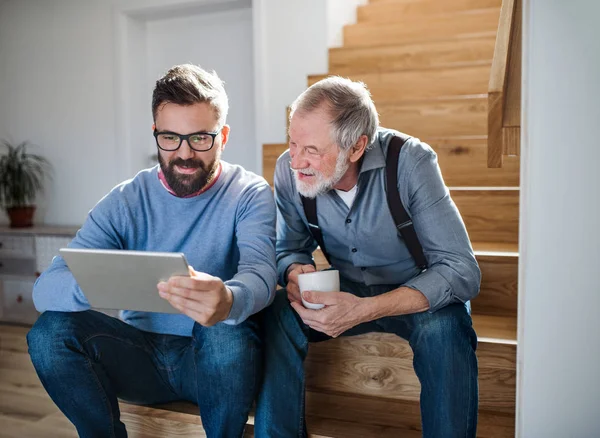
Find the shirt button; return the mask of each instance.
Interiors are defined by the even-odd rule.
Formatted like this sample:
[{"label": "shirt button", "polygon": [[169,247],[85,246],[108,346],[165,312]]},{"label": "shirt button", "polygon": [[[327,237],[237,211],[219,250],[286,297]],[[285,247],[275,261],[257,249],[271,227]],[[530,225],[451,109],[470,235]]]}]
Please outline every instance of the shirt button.
[{"label": "shirt button", "polygon": [[353,221],[352,220],[348,218],[347,220],[346,218],[346,224],[349,224]]},{"label": "shirt button", "polygon": [[357,248],[352,248],[351,252],[352,251],[354,253],[356,253],[358,251]]}]

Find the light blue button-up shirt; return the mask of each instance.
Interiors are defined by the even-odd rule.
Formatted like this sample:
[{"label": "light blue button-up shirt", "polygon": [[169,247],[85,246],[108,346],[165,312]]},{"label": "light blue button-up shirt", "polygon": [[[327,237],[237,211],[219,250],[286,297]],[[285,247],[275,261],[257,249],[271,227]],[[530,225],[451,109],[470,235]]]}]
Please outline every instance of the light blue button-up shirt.
[{"label": "light blue button-up shirt", "polygon": [[[432,312],[452,303],[469,301],[478,294],[481,276],[463,221],[444,183],[435,153],[430,146],[415,138],[408,139],[400,152],[398,169],[398,188],[402,202],[412,220],[428,263],[428,269],[421,273],[397,230],[387,204],[385,176],[386,156],[389,142],[396,131],[380,128],[373,143],[369,147],[363,158],[357,185],[357,194],[350,209],[333,189],[317,198],[318,221],[332,266],[340,271],[340,275],[352,281],[370,286],[378,285],[405,286],[418,290],[427,298]],[[277,224],[277,266],[280,284],[285,284],[285,272],[291,263],[314,264],[312,253],[318,245],[309,231],[308,224],[290,167],[290,156],[287,150],[278,158],[275,174],[275,197],[278,209]]]}]

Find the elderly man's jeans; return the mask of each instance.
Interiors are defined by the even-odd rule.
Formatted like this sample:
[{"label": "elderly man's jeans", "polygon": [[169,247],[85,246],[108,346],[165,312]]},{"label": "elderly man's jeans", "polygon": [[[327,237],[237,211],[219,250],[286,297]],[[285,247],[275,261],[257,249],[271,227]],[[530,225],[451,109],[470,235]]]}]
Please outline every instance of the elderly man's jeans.
[{"label": "elderly man's jeans", "polygon": [[236,327],[219,323],[211,328],[195,324],[191,337],[154,334],[137,329],[117,319],[95,311],[79,312],[44,312],[27,335],[30,356],[43,385],[55,403],[76,427],[80,437],[126,437],[127,433],[121,420],[117,398],[139,404],[151,404],[182,400],[191,401],[199,405],[202,421],[208,437],[241,437],[260,382],[262,355],[259,329],[254,316]]},{"label": "elderly man's jeans", "polygon": [[[409,341],[414,354],[413,365],[422,387],[420,400],[423,434],[424,438],[470,438],[476,435],[478,403],[478,370],[475,352],[477,342],[467,304],[452,304],[433,313],[426,312],[396,317],[388,317],[360,325],[344,333],[345,336],[371,332],[384,332],[393,333]],[[272,306],[264,310],[265,350],[264,379],[258,400],[255,421],[255,436],[274,438],[305,437],[306,433],[304,418],[304,391],[305,379],[303,365],[308,349],[308,342],[326,340],[330,338],[307,327],[289,304],[285,290],[279,290]],[[368,287],[342,281],[342,290],[350,291],[359,296],[375,295],[390,290],[389,286]]]}]

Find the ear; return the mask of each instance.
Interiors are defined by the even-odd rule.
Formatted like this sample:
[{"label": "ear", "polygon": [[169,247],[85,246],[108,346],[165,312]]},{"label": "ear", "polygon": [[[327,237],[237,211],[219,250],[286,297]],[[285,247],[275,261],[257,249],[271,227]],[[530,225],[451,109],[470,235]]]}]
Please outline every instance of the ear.
[{"label": "ear", "polygon": [[368,137],[362,134],[356,143],[350,150],[349,158],[350,162],[354,163],[358,161],[364,154],[367,146],[368,146]]},{"label": "ear", "polygon": [[156,130],[156,127],[154,123],[152,124],[152,128],[151,128],[153,132]]},{"label": "ear", "polygon": [[230,130],[230,126],[226,124],[227,125],[224,125],[220,132],[221,138],[221,150],[223,150],[224,149],[226,144],[228,141]]}]

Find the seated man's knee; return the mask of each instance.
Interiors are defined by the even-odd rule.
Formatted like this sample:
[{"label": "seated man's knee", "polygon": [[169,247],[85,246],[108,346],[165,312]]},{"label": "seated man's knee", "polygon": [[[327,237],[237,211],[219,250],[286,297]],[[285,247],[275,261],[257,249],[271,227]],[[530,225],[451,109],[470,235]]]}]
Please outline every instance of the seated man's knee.
[{"label": "seated man's knee", "polygon": [[274,302],[263,311],[263,322],[267,337],[275,331],[289,332],[304,331],[304,325],[299,316],[291,306],[285,289],[281,289],[276,292]]},{"label": "seated man's knee", "polygon": [[472,326],[470,317],[464,305],[459,304],[455,304],[439,310],[433,314],[428,314],[420,320],[414,330],[410,340],[413,348],[424,349],[433,354],[444,354],[444,351],[462,347],[468,347],[475,350],[477,342],[475,333]]},{"label": "seated man's knee", "polygon": [[50,369],[58,365],[56,361],[60,359],[62,353],[68,339],[74,339],[78,337],[77,328],[77,320],[80,319],[83,312],[61,312],[47,311],[41,314],[27,335],[27,340],[30,357],[36,369],[40,372],[47,368]]}]

